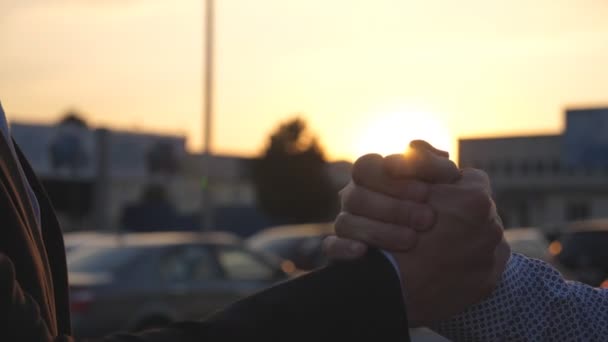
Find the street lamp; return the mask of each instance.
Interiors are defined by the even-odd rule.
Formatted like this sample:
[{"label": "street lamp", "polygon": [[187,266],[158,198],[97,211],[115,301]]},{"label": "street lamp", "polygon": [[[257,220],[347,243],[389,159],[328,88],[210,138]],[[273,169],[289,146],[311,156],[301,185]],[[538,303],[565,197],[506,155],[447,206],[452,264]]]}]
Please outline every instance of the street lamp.
[{"label": "street lamp", "polygon": [[214,0],[206,0],[205,17],[205,66],[203,71],[204,89],[203,129],[203,169],[201,189],[202,193],[202,208],[201,230],[206,231],[213,229],[213,201],[211,181],[212,145],[211,147],[212,137],[213,96],[214,67]]}]

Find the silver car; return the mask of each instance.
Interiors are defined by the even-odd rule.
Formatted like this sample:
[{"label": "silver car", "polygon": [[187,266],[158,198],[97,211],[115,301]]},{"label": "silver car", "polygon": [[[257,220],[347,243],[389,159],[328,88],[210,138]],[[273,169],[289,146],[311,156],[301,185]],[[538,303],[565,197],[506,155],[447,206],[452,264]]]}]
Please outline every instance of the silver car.
[{"label": "silver car", "polygon": [[172,321],[200,318],[236,300],[281,280],[288,278],[288,274],[281,269],[281,264],[260,254],[249,250],[238,241],[224,234],[179,233],[135,233],[116,235],[110,240],[106,236],[98,241],[89,241],[70,254],[68,263],[72,316],[75,335],[79,337],[95,337],[123,330],[140,330],[164,325]]}]

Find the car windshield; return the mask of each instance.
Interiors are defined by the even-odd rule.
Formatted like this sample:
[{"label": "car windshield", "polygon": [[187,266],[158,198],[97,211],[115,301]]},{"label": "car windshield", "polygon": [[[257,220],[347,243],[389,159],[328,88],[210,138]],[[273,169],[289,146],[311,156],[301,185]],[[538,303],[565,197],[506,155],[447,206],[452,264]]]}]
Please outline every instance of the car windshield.
[{"label": "car windshield", "polygon": [[158,247],[123,246],[89,246],[91,247],[81,248],[68,258],[68,268],[70,272],[85,272],[89,273],[102,272],[113,272],[125,265],[136,257]]}]

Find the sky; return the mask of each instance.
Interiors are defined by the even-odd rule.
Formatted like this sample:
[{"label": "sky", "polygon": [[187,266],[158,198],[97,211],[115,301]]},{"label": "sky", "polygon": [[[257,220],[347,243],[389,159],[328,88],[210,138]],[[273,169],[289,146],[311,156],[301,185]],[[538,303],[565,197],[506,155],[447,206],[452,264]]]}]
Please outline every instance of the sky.
[{"label": "sky", "polygon": [[[564,108],[608,104],[608,3],[604,0],[465,0],[461,1],[359,0],[220,0],[216,2],[216,107],[213,142],[215,152],[255,156],[262,150],[269,134],[279,123],[299,113],[319,137],[330,159],[350,159],[366,152],[399,152],[411,138],[425,138],[454,153],[457,138],[519,134],[558,133],[563,127]],[[10,0],[0,2],[0,97],[10,121],[56,122],[67,109],[77,109],[94,125],[187,135],[190,150],[201,149],[203,1],[185,0]]]}]

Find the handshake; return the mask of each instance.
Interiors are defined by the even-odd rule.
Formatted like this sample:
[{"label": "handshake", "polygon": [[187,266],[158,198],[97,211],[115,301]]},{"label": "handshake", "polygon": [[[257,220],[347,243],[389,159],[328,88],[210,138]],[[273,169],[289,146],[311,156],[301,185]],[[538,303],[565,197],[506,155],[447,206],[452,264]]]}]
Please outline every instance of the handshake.
[{"label": "handshake", "polygon": [[510,249],[503,236],[503,227],[492,198],[489,179],[483,171],[472,169],[459,169],[448,158],[447,152],[440,151],[423,141],[413,141],[410,145],[410,151],[404,155],[392,155],[385,158],[372,154],[359,158],[353,167],[352,180],[340,193],[342,209],[335,222],[336,236],[329,236],[324,242],[325,253],[335,260],[355,259],[365,254],[368,246],[382,249],[391,260],[399,274],[410,327],[422,326],[448,318],[489,296],[500,280],[511,254]]},{"label": "handshake", "polygon": [[[119,333],[103,337],[103,342],[238,341],[249,339],[276,341],[289,336],[292,341],[335,341],[334,336],[340,336],[339,340],[360,341],[409,341],[408,327],[439,324],[461,313],[490,295],[502,277],[511,254],[503,236],[503,227],[491,198],[489,180],[482,171],[468,169],[460,170],[448,159],[448,155],[421,141],[411,142],[411,153],[386,157],[375,155],[363,156],[355,163],[350,184],[341,192],[342,210],[335,222],[336,236],[325,239],[324,248],[332,259],[355,260],[330,266],[267,289],[237,302],[201,321],[180,321],[161,328],[135,333]],[[5,163],[19,164],[13,155],[7,154],[0,159],[0,211],[4,228],[0,237],[0,323],[0,341],[75,341],[71,332],[67,276],[61,232],[51,205],[25,159],[19,161],[29,176],[22,178]],[[35,199],[42,214],[37,218],[33,209],[26,212],[23,208],[33,208],[32,197],[14,185],[27,181],[37,191]],[[369,246],[380,249],[391,262],[376,251],[361,259]],[[0,151],[10,151],[6,144],[0,138]],[[455,331],[470,340],[462,329]]]}]

